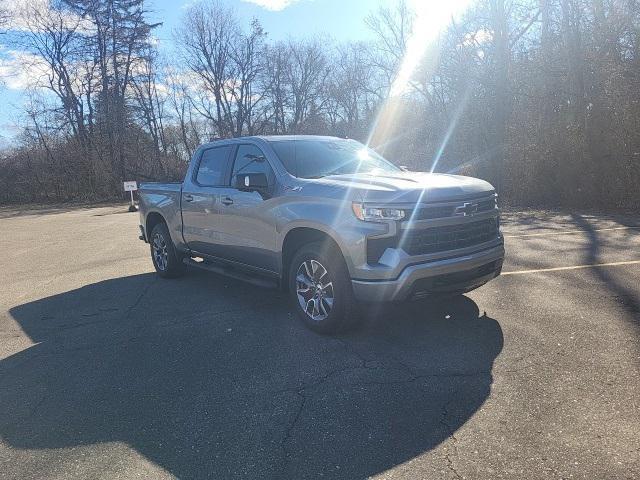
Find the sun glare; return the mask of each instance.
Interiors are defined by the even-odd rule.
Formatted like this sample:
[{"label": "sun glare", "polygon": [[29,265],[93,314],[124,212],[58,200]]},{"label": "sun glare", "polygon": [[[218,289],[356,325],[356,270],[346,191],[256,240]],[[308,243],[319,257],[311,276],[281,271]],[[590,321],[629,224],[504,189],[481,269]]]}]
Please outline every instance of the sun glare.
[{"label": "sun glare", "polygon": [[423,58],[427,49],[438,36],[442,29],[450,23],[451,19],[463,12],[469,3],[469,0],[450,0],[446,1],[436,0],[411,0],[407,4],[415,14],[415,18],[411,36],[408,40],[405,55],[390,91],[390,96],[400,95],[409,88],[411,77]]},{"label": "sun glare", "polygon": [[428,65],[436,63],[430,60],[428,55],[437,55],[437,50],[430,51],[436,42],[441,31],[447,27],[453,19],[462,14],[469,5],[470,0],[408,0],[408,6],[415,14],[411,36],[407,41],[405,53],[389,92],[388,98],[380,110],[368,137],[367,144],[373,146],[392,144],[402,133],[395,131],[402,120],[404,104],[401,100],[401,96],[411,91],[416,71],[423,65],[428,66],[420,74],[427,77],[431,74]]}]

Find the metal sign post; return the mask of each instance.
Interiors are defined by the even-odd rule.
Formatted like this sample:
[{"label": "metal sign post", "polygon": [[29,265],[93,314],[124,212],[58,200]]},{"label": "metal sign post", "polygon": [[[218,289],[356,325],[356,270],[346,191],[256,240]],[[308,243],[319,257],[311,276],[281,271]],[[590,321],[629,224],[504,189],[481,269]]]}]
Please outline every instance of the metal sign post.
[{"label": "metal sign post", "polygon": [[136,181],[125,181],[124,184],[124,191],[128,191],[130,193],[131,203],[129,207],[129,211],[132,212],[137,211],[137,209],[134,203],[133,191],[135,191],[138,189]]}]

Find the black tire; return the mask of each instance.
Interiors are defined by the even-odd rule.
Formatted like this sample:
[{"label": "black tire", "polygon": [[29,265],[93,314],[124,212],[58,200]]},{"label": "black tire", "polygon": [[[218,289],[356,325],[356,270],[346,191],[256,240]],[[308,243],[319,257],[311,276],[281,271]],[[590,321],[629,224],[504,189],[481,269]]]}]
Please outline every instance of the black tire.
[{"label": "black tire", "polygon": [[[336,333],[354,327],[359,319],[357,305],[353,295],[351,280],[344,260],[340,251],[333,244],[322,242],[314,242],[301,247],[295,254],[290,264],[288,279],[289,293],[293,306],[300,318],[308,328],[319,333],[326,334]],[[328,303],[329,296],[333,294],[331,304]],[[301,306],[306,302],[306,309]],[[300,281],[303,276],[306,281]],[[331,289],[327,286],[331,282]]]},{"label": "black tire", "polygon": [[174,278],[182,275],[185,270],[185,266],[183,262],[183,256],[177,252],[170,236],[167,226],[163,223],[159,223],[153,228],[149,239],[152,262],[158,275],[164,278]]}]

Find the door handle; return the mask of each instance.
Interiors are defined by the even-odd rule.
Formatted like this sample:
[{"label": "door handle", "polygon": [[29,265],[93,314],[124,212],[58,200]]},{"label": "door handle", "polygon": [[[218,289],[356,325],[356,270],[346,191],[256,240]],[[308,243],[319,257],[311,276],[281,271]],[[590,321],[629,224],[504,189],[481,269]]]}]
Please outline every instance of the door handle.
[{"label": "door handle", "polygon": [[190,194],[185,194],[183,197],[184,200],[188,202],[192,202],[194,199],[194,197]]},{"label": "door handle", "polygon": [[229,205],[233,204],[233,199],[229,197],[224,197],[221,201],[221,203],[228,206]]}]

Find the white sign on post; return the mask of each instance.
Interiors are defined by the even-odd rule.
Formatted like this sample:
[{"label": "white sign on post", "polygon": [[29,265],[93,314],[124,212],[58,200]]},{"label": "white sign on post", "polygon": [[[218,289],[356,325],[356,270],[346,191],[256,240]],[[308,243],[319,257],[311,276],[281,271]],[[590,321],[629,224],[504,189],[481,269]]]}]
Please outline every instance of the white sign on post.
[{"label": "white sign on post", "polygon": [[135,191],[138,189],[136,181],[125,181],[124,184],[124,191],[126,192],[130,192],[131,202],[129,209],[130,212],[136,211],[136,207],[135,207],[133,195],[133,191]]},{"label": "white sign on post", "polygon": [[129,191],[129,192],[138,190],[136,181],[125,181],[124,184],[124,191]]}]

